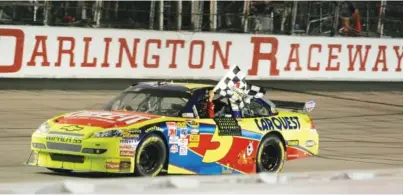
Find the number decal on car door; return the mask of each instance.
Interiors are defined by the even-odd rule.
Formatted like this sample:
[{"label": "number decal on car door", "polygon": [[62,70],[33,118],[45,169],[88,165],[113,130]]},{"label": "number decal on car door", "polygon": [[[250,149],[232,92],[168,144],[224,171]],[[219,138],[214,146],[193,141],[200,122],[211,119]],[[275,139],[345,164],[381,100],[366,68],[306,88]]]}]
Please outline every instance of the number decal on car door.
[{"label": "number decal on car door", "polygon": [[231,148],[233,143],[233,137],[231,136],[219,136],[218,133],[218,129],[216,129],[211,139],[211,142],[218,142],[219,144],[219,146],[217,148],[213,149],[207,149],[202,161],[202,162],[206,163],[210,163],[219,161],[225,157],[227,155]]}]

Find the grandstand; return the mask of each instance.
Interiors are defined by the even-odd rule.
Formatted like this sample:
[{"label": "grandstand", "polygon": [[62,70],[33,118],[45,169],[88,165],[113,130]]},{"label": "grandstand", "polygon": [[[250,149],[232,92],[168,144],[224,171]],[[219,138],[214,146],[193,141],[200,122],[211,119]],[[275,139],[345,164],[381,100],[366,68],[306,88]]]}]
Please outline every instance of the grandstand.
[{"label": "grandstand", "polygon": [[104,1],[40,1],[33,0],[29,1],[0,1],[0,24],[19,25],[73,26],[91,28],[114,28],[160,30],[187,31],[202,31],[236,33],[283,34],[290,35],[329,36],[397,37],[403,37],[403,1],[397,1],[269,1],[218,1],[214,0],[206,1]]}]

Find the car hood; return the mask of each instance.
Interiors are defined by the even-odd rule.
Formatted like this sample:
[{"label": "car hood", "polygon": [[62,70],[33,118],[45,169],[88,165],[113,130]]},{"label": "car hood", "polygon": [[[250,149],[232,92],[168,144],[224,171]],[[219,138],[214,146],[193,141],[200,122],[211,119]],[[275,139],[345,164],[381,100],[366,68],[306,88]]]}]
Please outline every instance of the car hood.
[{"label": "car hood", "polygon": [[[71,126],[71,131],[74,131],[74,126],[85,126],[94,128],[98,127],[99,129],[103,129],[117,127],[124,127],[156,118],[160,117],[162,116],[148,114],[148,113],[135,112],[125,111],[100,111],[94,110],[96,111],[83,110],[85,111],[81,111],[69,113],[55,119],[54,122],[59,125],[67,126]],[[68,127],[65,127],[66,131],[69,131]]]}]

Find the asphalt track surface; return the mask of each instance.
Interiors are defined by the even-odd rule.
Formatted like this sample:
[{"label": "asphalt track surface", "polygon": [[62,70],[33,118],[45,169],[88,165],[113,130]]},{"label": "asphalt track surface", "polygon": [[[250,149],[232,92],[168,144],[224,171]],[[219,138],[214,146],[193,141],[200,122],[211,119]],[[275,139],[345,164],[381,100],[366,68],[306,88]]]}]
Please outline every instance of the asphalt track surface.
[{"label": "asphalt track surface", "polygon": [[[269,86],[276,88],[268,92],[268,96],[273,99],[282,99],[294,101],[300,101],[313,100],[317,102],[317,106],[311,114],[316,124],[317,129],[320,135],[320,155],[317,157],[287,162],[283,171],[290,172],[360,169],[372,169],[399,168],[403,166],[403,104],[402,83],[374,83],[370,84],[364,83],[323,83],[319,84],[307,83],[273,83]],[[30,152],[30,135],[41,123],[50,117],[61,113],[83,109],[98,109],[128,85],[124,84],[107,90],[38,90],[32,89],[24,90],[20,87],[5,87],[5,83],[0,82],[0,86],[6,89],[0,90],[0,182],[50,181],[72,179],[116,178],[118,176],[110,176],[95,174],[76,174],[72,176],[57,175],[42,168],[26,166],[22,164],[28,159]],[[259,84],[268,86],[269,82],[263,82]],[[53,88],[63,88],[64,84]],[[83,85],[76,84],[78,89]],[[12,90],[16,88],[21,90]]]}]

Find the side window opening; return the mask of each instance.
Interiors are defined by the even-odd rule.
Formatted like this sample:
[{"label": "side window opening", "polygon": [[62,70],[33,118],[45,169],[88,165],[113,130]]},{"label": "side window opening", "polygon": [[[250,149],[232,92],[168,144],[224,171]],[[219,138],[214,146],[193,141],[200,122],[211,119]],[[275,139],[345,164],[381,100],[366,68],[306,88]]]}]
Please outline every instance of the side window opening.
[{"label": "side window opening", "polygon": [[[227,98],[223,97],[218,94],[216,94],[213,100],[215,107],[214,105],[215,118],[230,116],[232,115],[232,112],[231,107]],[[208,98],[205,94],[205,96],[201,96],[196,103],[196,108],[198,112],[198,114],[201,119],[205,118],[209,118],[207,110],[208,110],[207,105]]]},{"label": "side window opening", "polygon": [[195,106],[199,116],[201,119],[208,118],[207,105],[206,106],[207,98],[206,94],[203,95],[199,98],[198,99],[196,102]]},{"label": "side window opening", "polygon": [[231,106],[228,99],[220,96],[221,95],[216,95],[213,101],[215,105],[214,110],[216,118],[217,117],[223,117],[227,116],[232,115],[232,111]]},{"label": "side window opening", "polygon": [[130,91],[122,93],[109,102],[108,104],[104,106],[105,110],[117,111],[121,110],[139,112],[144,112],[152,114],[175,117],[180,116],[180,114],[184,109],[188,101],[189,97],[185,94],[174,94],[168,95],[165,93],[160,91],[147,89],[136,91]]},{"label": "side window opening", "polygon": [[242,110],[243,117],[247,118],[250,117],[257,117],[266,116],[270,115],[270,113],[269,109],[264,106],[258,102],[254,99],[252,99],[250,104],[246,104],[244,108]]},{"label": "side window opening", "polygon": [[160,111],[164,113],[169,113],[174,116],[179,116],[182,110],[184,109],[187,102],[188,101],[180,98],[172,97],[164,97],[160,102]]}]

